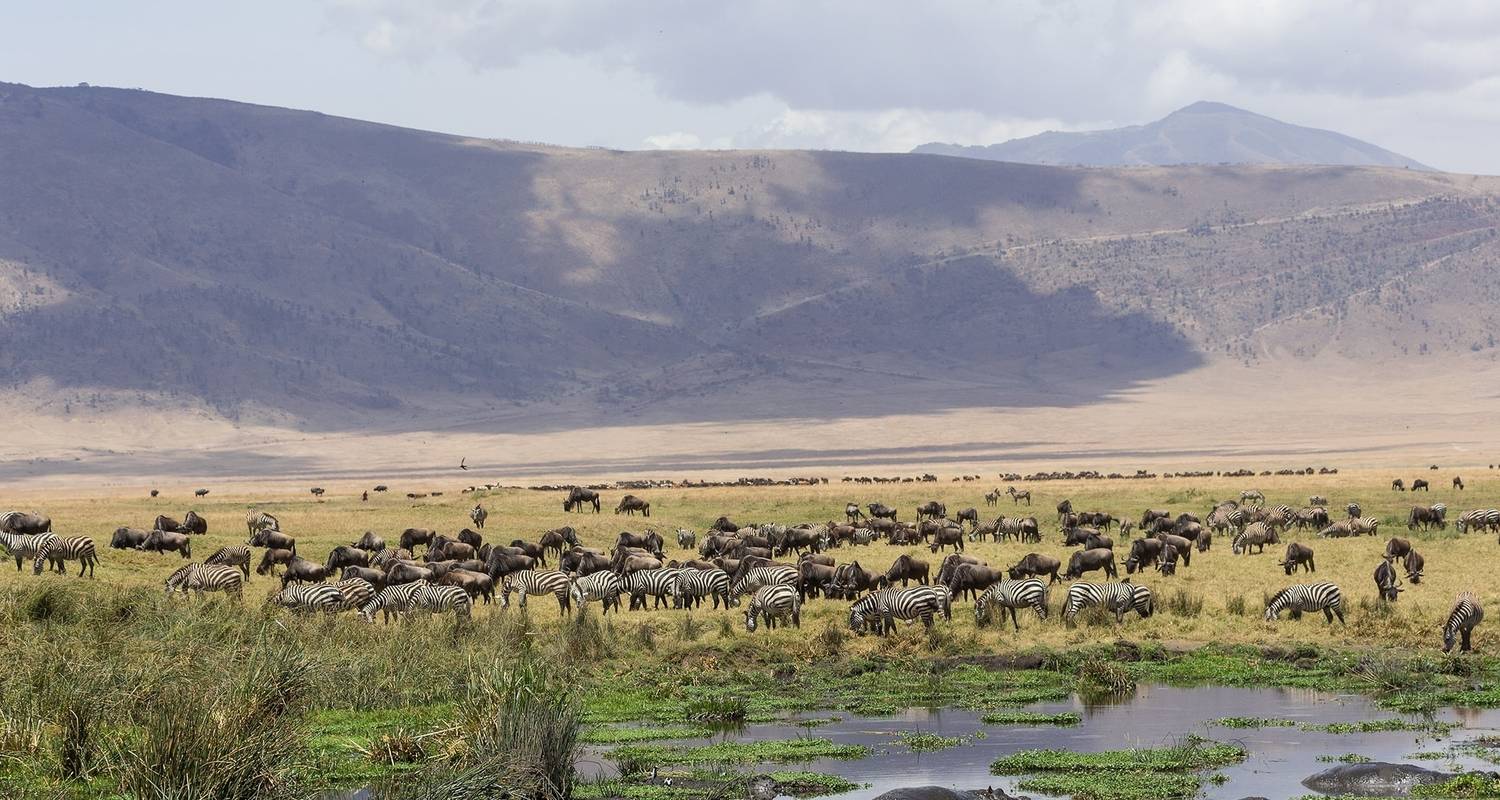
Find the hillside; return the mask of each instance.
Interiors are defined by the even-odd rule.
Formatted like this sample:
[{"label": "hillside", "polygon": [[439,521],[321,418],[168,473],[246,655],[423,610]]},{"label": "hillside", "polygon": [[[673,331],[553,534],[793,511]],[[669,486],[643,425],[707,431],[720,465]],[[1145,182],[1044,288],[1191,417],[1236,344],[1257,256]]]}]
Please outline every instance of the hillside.
[{"label": "hillside", "polygon": [[1430,169],[1416,161],[1355,138],[1330,131],[1294,125],[1220,103],[1197,102],[1149,124],[1106,130],[1075,132],[1049,132],[992,145],[972,146],[932,143],[917,147],[914,152],[1034,164],[1107,166],[1207,164],[1257,164],[1374,166]]},{"label": "hillside", "polygon": [[460,138],[283,109],[104,88],[0,88],[0,355],[1,405],[38,426],[0,458],[74,451],[45,421],[116,421],[90,430],[95,445],[123,452],[187,446],[232,422],[259,431],[561,431],[598,425],[811,418],[862,418],[976,408],[1087,407],[1219,364],[1424,371],[1436,383],[1494,359],[1500,295],[1494,276],[1499,183],[1486,179],[1401,169],[1261,166],[1083,170],[930,156],[817,152],[610,152]]}]

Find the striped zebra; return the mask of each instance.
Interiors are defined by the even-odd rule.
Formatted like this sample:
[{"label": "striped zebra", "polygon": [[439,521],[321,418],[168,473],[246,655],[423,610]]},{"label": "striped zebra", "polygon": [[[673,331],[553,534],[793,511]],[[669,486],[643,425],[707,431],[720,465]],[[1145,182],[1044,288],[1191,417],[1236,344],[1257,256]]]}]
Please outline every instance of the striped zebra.
[{"label": "striped zebra", "polygon": [[976,624],[982,627],[989,624],[994,609],[1008,610],[1015,629],[1019,631],[1017,609],[1032,608],[1042,621],[1048,617],[1048,591],[1046,585],[1034,578],[1017,580],[1006,579],[990,586],[975,601]]},{"label": "striped zebra", "polygon": [[1477,597],[1470,593],[1463,593],[1458,596],[1455,604],[1442,628],[1444,653],[1450,652],[1457,638],[1461,637],[1461,652],[1471,652],[1471,635],[1474,628],[1483,621],[1484,613]]},{"label": "striped zebra", "polygon": [[756,591],[746,611],[746,630],[752,634],[757,628],[757,618],[763,618],[768,631],[774,629],[779,620],[790,620],[794,627],[800,628],[801,601],[796,590],[791,587],[779,584],[773,584],[761,588]]},{"label": "striped zebra", "polygon": [[1376,517],[1358,517],[1350,520],[1351,528],[1354,535],[1358,535],[1363,534],[1371,536],[1377,535],[1380,522]]},{"label": "striped zebra", "polygon": [[460,621],[472,620],[472,600],[464,589],[457,586],[432,584],[425,582],[417,582],[417,586],[410,599],[410,610],[415,611],[423,611],[429,614],[442,613],[451,610]]},{"label": "striped zebra", "polygon": [[1342,597],[1338,586],[1327,581],[1311,584],[1302,584],[1290,586],[1280,591],[1268,602],[1264,616],[1267,621],[1279,620],[1279,614],[1284,610],[1290,611],[1293,619],[1298,619],[1303,612],[1322,611],[1330,625],[1336,615],[1341,623],[1345,623],[1342,611]]},{"label": "striped zebra", "polygon": [[51,563],[56,570],[62,573],[66,572],[65,561],[80,561],[80,578],[86,573],[92,578],[98,561],[93,540],[89,537],[55,537],[41,542],[37,548],[33,564],[33,574],[38,576],[42,573],[45,563]]},{"label": "striped zebra", "polygon": [[279,591],[271,598],[272,602],[299,614],[320,611],[329,614],[335,614],[343,607],[344,595],[331,584],[292,584]]},{"label": "striped zebra", "polygon": [[607,614],[612,606],[619,613],[619,596],[625,591],[624,586],[619,576],[606,570],[578,578],[573,581],[571,592],[572,598],[580,607],[581,614],[590,600],[600,600],[602,607],[602,613]]},{"label": "striped zebra", "polygon": [[678,575],[683,570],[676,568],[662,568],[634,572],[624,579],[625,590],[630,594],[630,610],[645,609],[647,595],[654,598],[653,610],[665,605],[671,605],[676,593]]},{"label": "striped zebra", "polygon": [[1002,542],[1008,538],[1012,538],[1019,542],[1024,531],[1024,518],[1001,516],[994,521],[995,539]]},{"label": "striped zebra", "polygon": [[171,574],[164,582],[166,594],[172,594],[175,590],[186,594],[191,590],[201,599],[207,591],[221,591],[237,600],[242,600],[243,577],[240,571],[230,566],[194,562],[183,566]]},{"label": "striped zebra", "polygon": [[251,550],[246,546],[226,546],[217,550],[203,562],[207,565],[222,565],[238,567],[243,574],[244,578],[248,579],[250,574]]},{"label": "striped zebra", "polygon": [[1500,510],[1490,509],[1476,509],[1463,513],[1456,521],[1456,528],[1459,533],[1466,533],[1470,531],[1481,531],[1487,529],[1490,524],[1490,515],[1494,515],[1496,520],[1500,523]]},{"label": "striped zebra", "polygon": [[338,590],[343,597],[343,602],[341,610],[359,610],[374,597],[376,590],[370,582],[361,578],[355,577],[341,580],[334,584],[334,588]]},{"label": "striped zebra", "polygon": [[943,587],[920,586],[908,588],[893,588],[877,590],[851,605],[849,623],[851,629],[861,634],[873,629],[882,636],[894,631],[894,622],[897,618],[908,622],[920,619],[925,628],[931,629],[936,614],[951,616],[951,607],[946,601],[946,589],[941,594],[936,590]]},{"label": "striped zebra", "polygon": [[279,521],[271,514],[252,509],[247,512],[246,521],[249,536],[253,537],[258,533],[268,530],[280,530]]},{"label": "striped zebra", "polygon": [[731,586],[731,594],[737,598],[753,592],[765,586],[774,585],[785,585],[797,588],[799,581],[799,575],[797,567],[781,564],[750,568]]},{"label": "striped zebra", "polygon": [[674,604],[680,608],[690,609],[696,606],[700,606],[705,598],[711,598],[714,609],[719,609],[721,601],[726,610],[732,605],[738,605],[730,590],[730,578],[722,569],[699,570],[685,569],[680,571],[677,577],[674,592]]},{"label": "striped zebra", "polygon": [[15,560],[17,571],[21,570],[23,561],[33,561],[40,549],[51,541],[58,538],[55,533],[32,534],[17,534],[5,532],[0,532],[0,546],[4,547]]},{"label": "striped zebra", "polygon": [[1362,516],[1362,507],[1357,503],[1350,502],[1345,508],[1347,515],[1349,519],[1356,519]]},{"label": "striped zebra", "polygon": [[1154,614],[1154,597],[1149,587],[1124,582],[1104,584],[1082,582],[1076,583],[1069,587],[1063,615],[1065,621],[1072,622],[1081,610],[1088,607],[1101,607],[1115,613],[1117,624],[1122,623],[1126,613],[1134,610],[1144,619]]},{"label": "striped zebra", "polygon": [[520,592],[519,607],[524,611],[527,607],[527,597],[534,596],[554,595],[559,604],[561,614],[571,611],[571,598],[570,591],[572,579],[565,573],[558,571],[521,570],[502,577],[502,609],[509,607],[509,598],[512,591]]},{"label": "striped zebra", "polygon": [[[388,586],[376,592],[361,608],[359,613],[362,620],[373,624],[375,611],[382,612],[383,623],[389,624],[392,615],[402,619],[411,608],[413,595],[423,585],[425,581],[413,581],[413,582]],[[339,596],[339,602],[343,603],[343,593],[334,590]],[[325,587],[333,589],[330,585]]]}]

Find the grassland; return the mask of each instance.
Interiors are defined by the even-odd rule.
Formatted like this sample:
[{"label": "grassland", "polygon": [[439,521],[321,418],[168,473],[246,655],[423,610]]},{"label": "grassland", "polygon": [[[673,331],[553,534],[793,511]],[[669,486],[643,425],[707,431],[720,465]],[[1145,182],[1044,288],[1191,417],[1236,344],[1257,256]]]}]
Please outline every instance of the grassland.
[{"label": "grassland", "polygon": [[[773,718],[793,710],[820,709],[875,713],[911,706],[962,705],[1008,719],[1021,705],[1062,698],[1091,682],[1111,686],[1139,681],[1311,687],[1367,692],[1400,710],[1423,710],[1437,704],[1500,705],[1500,663],[1488,656],[1486,627],[1475,636],[1480,656],[1443,656],[1437,652],[1439,623],[1457,591],[1474,591],[1493,607],[1495,589],[1488,579],[1497,545],[1489,535],[1460,535],[1413,535],[1427,559],[1427,578],[1388,609],[1377,606],[1370,577],[1386,537],[1311,542],[1318,554],[1318,578],[1341,583],[1349,599],[1348,626],[1326,626],[1320,618],[1266,624],[1259,616],[1263,596],[1289,582],[1273,555],[1233,556],[1222,539],[1174,577],[1142,576],[1163,600],[1151,619],[1087,618],[1075,627],[1024,616],[1019,635],[1006,626],[977,629],[966,604],[930,634],[913,625],[884,640],[850,634],[845,603],[810,600],[801,628],[745,633],[742,610],[631,612],[560,619],[556,607],[537,603],[528,614],[482,606],[471,626],[440,619],[374,627],[349,619],[294,619],[259,602],[279,582],[254,576],[242,607],[218,598],[203,603],[164,596],[159,583],[182,559],[104,548],[97,580],[0,570],[0,641],[11,679],[0,686],[0,786],[22,795],[94,797],[128,793],[130,781],[161,778],[145,770],[140,743],[160,740],[175,727],[142,714],[153,707],[200,721],[200,736],[221,735],[234,719],[247,736],[280,736],[264,773],[302,788],[422,778],[434,763],[463,763],[494,740],[474,711],[498,705],[491,695],[475,696],[475,677],[533,662],[548,665],[548,686],[578,688],[581,740],[607,744],[643,742],[720,723]],[[251,495],[218,488],[206,498],[44,494],[7,496],[5,505],[48,512],[60,533],[93,535],[102,548],[117,525],[147,526],[155,515],[196,509],[210,520],[210,533],[194,541],[195,557],[244,540],[243,514],[251,505],[275,513],[309,558],[373,529],[390,539],[408,525],[457,531],[477,496],[434,485],[401,487],[361,503],[356,487],[330,486],[323,502],[303,494]],[[1215,499],[1254,486],[1275,502],[1300,505],[1308,494],[1324,494],[1336,508],[1353,499],[1405,537],[1403,517],[1414,496],[1389,491],[1389,474],[1309,477],[1030,483],[1046,535],[1042,546],[985,543],[969,549],[994,564],[1008,564],[1029,550],[1066,555],[1050,525],[1057,499],[1134,518],[1145,507],[1201,512]],[[720,513],[739,521],[824,521],[840,513],[845,501],[882,501],[908,510],[928,499],[1012,514],[1015,506],[986,509],[982,496],[992,482],[894,485],[641,490],[653,503],[649,523],[668,535],[679,526],[701,531]],[[619,530],[645,527],[641,518],[562,513],[557,493],[507,490],[478,494],[491,513],[486,537],[505,542],[571,523],[589,545],[606,546]],[[1416,502],[1448,502],[1451,518],[1464,508],[1500,505],[1489,476],[1469,470],[1464,494],[1447,490],[1447,473],[1422,472],[1442,485]],[[206,696],[245,697],[255,707],[278,707],[285,724],[267,728],[212,704],[204,711],[188,703]],[[272,703],[247,673],[294,673],[293,703]],[[883,569],[902,550],[883,545],[834,552]],[[608,725],[629,721],[649,722],[655,733],[615,734]],[[446,494],[413,502],[400,494],[435,489]],[[678,752],[673,748],[636,744],[639,754]],[[647,797],[652,786],[616,793]]]}]

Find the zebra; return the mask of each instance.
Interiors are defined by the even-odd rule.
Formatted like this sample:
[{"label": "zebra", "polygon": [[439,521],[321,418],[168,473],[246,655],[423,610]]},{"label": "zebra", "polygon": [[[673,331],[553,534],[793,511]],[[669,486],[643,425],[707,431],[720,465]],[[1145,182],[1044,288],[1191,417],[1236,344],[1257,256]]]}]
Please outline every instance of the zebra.
[{"label": "zebra", "polygon": [[86,573],[92,578],[98,561],[93,540],[88,537],[54,537],[49,540],[45,540],[38,546],[33,564],[33,575],[41,575],[45,562],[49,562],[61,573],[66,573],[65,561],[75,560],[80,562],[80,578]]},{"label": "zebra", "polygon": [[284,588],[271,597],[271,602],[291,610],[296,613],[308,613],[319,611],[335,615],[344,605],[344,595],[331,584],[293,584]]},{"label": "zebra", "polygon": [[1328,504],[1328,500],[1323,495],[1313,495],[1308,498],[1308,505],[1316,507],[1326,507]]},{"label": "zebra", "polygon": [[1018,491],[1013,487],[1007,487],[1006,491],[1013,501],[1013,504],[1017,504],[1024,499],[1029,507],[1032,503],[1032,495],[1030,490],[1022,491]]},{"label": "zebra", "polygon": [[984,495],[987,506],[996,506],[1002,494],[998,488],[997,488]]},{"label": "zebra", "polygon": [[796,588],[799,582],[799,575],[796,567],[781,563],[748,569],[731,587],[731,594],[737,598],[753,592],[762,587],[775,584],[787,585]]},{"label": "zebra", "polygon": [[746,630],[752,634],[756,629],[758,616],[763,618],[768,630],[775,628],[778,620],[789,619],[794,627],[800,628],[801,601],[796,590],[791,587],[780,584],[772,584],[757,590],[746,611]]},{"label": "zebra", "polygon": [[17,534],[6,532],[0,532],[0,544],[9,552],[16,562],[17,572],[21,570],[23,560],[30,561],[35,559],[38,551],[51,541],[59,538],[55,533],[30,534]]},{"label": "zebra", "polygon": [[1484,611],[1477,598],[1472,593],[1463,593],[1458,596],[1455,604],[1442,628],[1443,636],[1443,653],[1451,652],[1457,638],[1461,637],[1461,652],[1471,652],[1471,635],[1474,628],[1483,621]]},{"label": "zebra", "polygon": [[581,577],[573,581],[571,589],[572,598],[580,607],[580,614],[586,607],[589,600],[601,600],[602,613],[607,614],[611,606],[619,613],[619,595],[626,590],[619,576],[606,570]]},{"label": "zebra", "polygon": [[[378,591],[366,601],[359,611],[361,619],[372,624],[374,614],[378,609],[383,615],[383,622],[388,624],[392,615],[402,619],[412,606],[412,597],[425,581],[418,581],[388,586]],[[333,587],[320,584],[316,586],[333,589],[339,596],[339,604],[343,603],[343,593]]]},{"label": "zebra", "polygon": [[1376,517],[1360,517],[1351,519],[1351,528],[1353,535],[1366,534],[1372,536],[1377,535],[1380,522]]},{"label": "zebra", "polygon": [[520,593],[519,605],[522,610],[526,609],[528,596],[537,596],[554,595],[559,603],[560,613],[565,613],[571,611],[571,600],[570,591],[572,580],[568,574],[558,571],[522,570],[502,577],[502,609],[509,607],[509,597],[512,590]]},{"label": "zebra", "polygon": [[244,578],[248,579],[250,575],[251,550],[245,546],[226,546],[217,550],[204,561],[204,565],[218,565],[237,566],[243,574]]},{"label": "zebra", "polygon": [[474,508],[470,510],[469,517],[476,527],[480,529],[484,528],[488,513],[481,504],[476,504]]},{"label": "zebra", "polygon": [[910,622],[920,618],[925,628],[931,629],[934,617],[941,612],[946,617],[951,617],[951,600],[945,590],[941,593],[936,589],[943,587],[919,586],[910,588],[894,588],[878,590],[857,601],[851,606],[849,624],[851,629],[862,634],[879,622],[878,633],[882,636],[894,631],[894,620],[899,619]]},{"label": "zebra", "polygon": [[1475,509],[1464,513],[1456,520],[1456,527],[1459,533],[1465,533],[1471,530],[1483,530],[1487,528],[1490,513],[1500,517],[1500,511],[1479,509]]},{"label": "zebra", "polygon": [[1257,554],[1262,553],[1266,544],[1275,543],[1276,539],[1274,532],[1266,523],[1257,522],[1249,525],[1238,535],[1234,538],[1231,548],[1232,553],[1237,555],[1242,554],[1248,555],[1251,547],[1255,547]]},{"label": "zebra", "polygon": [[1048,591],[1046,585],[1034,578],[1016,580],[1006,579],[992,585],[975,600],[976,624],[982,627],[989,624],[992,608],[1008,610],[1016,631],[1020,630],[1016,613],[1018,609],[1033,608],[1040,619],[1045,620],[1048,615]]},{"label": "zebra", "polygon": [[641,570],[628,575],[623,582],[626,590],[631,596],[629,609],[634,610],[638,608],[645,610],[647,594],[654,597],[653,610],[667,604],[669,598],[675,598],[678,575],[683,570],[676,568],[662,568],[660,569]]},{"label": "zebra", "polygon": [[1362,508],[1358,503],[1352,502],[1347,504],[1345,509],[1349,519],[1356,519],[1362,516]]},{"label": "zebra", "polygon": [[1100,584],[1084,582],[1076,583],[1069,587],[1065,604],[1063,617],[1065,621],[1072,622],[1083,608],[1097,606],[1114,612],[1117,624],[1122,623],[1126,613],[1134,609],[1143,619],[1154,615],[1154,597],[1149,587],[1131,584],[1128,580],[1118,583]]},{"label": "zebra", "polygon": [[995,531],[994,535],[997,541],[1003,541],[1007,538],[1014,538],[1018,543],[1021,539],[1024,528],[1024,518],[1001,516],[995,520],[993,524]]},{"label": "zebra", "polygon": [[247,512],[246,521],[249,536],[253,538],[258,533],[268,530],[280,530],[279,521],[271,514],[252,509]]},{"label": "zebra", "polygon": [[410,607],[412,611],[421,610],[429,614],[440,613],[451,610],[460,621],[468,621],[472,619],[472,599],[462,587],[447,585],[439,585],[426,582],[417,582],[417,587],[411,596]]},{"label": "zebra", "polygon": [[1279,614],[1284,610],[1290,610],[1293,619],[1298,619],[1303,612],[1323,611],[1330,626],[1336,615],[1341,624],[1346,624],[1342,611],[1342,597],[1338,586],[1328,581],[1311,584],[1301,584],[1290,586],[1280,591],[1268,601],[1264,617],[1268,621],[1279,620]]},{"label": "zebra", "polygon": [[179,590],[185,594],[192,590],[200,599],[207,591],[221,591],[231,596],[236,600],[242,600],[243,578],[239,571],[233,567],[219,564],[198,563],[194,562],[183,566],[175,571],[164,581],[165,590],[168,595]]},{"label": "zebra", "polygon": [[712,598],[713,609],[718,609],[721,601],[725,609],[738,603],[730,589],[730,578],[722,569],[701,570],[683,569],[677,576],[674,592],[674,604],[679,607],[690,609],[702,603],[705,597]]},{"label": "zebra", "polygon": [[361,609],[376,593],[374,586],[368,581],[361,578],[353,577],[338,581],[334,586],[343,597],[342,610],[354,610]]},{"label": "zebra", "polygon": [[679,548],[684,549],[691,550],[696,547],[696,534],[692,531],[684,529],[678,529],[676,536]]},{"label": "zebra", "polygon": [[1259,489],[1244,490],[1240,494],[1240,499],[1241,503],[1247,503],[1254,500],[1257,504],[1265,504],[1265,495]]}]

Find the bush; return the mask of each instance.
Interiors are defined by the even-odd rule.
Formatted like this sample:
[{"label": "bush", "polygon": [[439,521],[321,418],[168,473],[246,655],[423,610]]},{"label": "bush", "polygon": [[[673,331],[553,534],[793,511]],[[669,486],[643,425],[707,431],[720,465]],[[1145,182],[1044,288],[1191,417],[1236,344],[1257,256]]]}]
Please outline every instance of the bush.
[{"label": "bush", "polygon": [[1203,609],[1204,601],[1201,596],[1183,589],[1178,589],[1167,600],[1166,607],[1169,612],[1177,616],[1186,617],[1196,617],[1200,615]]},{"label": "bush", "polygon": [[1079,663],[1076,683],[1079,694],[1118,694],[1128,692],[1134,689],[1135,683],[1134,679],[1122,664],[1099,657],[1093,657]]},{"label": "bush", "polygon": [[1240,616],[1244,616],[1247,612],[1247,605],[1243,594],[1235,594],[1226,597],[1225,604],[1225,608],[1228,613]]}]

